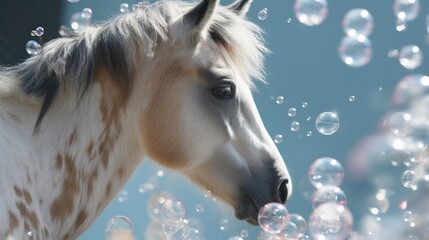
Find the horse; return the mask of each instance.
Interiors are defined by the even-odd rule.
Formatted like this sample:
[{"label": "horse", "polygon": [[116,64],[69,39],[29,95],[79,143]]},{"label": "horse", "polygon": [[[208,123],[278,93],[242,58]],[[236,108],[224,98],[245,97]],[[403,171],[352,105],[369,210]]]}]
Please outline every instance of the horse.
[{"label": "horse", "polygon": [[41,52],[14,66],[3,66],[0,70],[0,191],[2,195],[0,202],[0,239],[75,239],[87,229],[130,177],[145,156],[168,168],[181,173],[202,188],[208,190],[233,208],[237,218],[256,225],[258,210],[265,204],[271,202],[285,203],[292,193],[292,183],[284,161],[262,122],[252,95],[257,80],[264,81],[264,57],[269,51],[265,46],[262,30],[244,17],[250,6],[251,0],[238,0],[227,6],[221,6],[218,0],[205,0],[193,3],[172,0],[140,5],[131,12],[87,28],[76,34],[52,40],[44,45]]}]

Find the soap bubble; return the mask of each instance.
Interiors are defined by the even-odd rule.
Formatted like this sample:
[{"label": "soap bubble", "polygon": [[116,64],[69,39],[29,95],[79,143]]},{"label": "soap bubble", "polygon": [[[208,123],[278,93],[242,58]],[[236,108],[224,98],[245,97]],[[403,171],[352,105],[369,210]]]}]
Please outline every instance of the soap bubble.
[{"label": "soap bubble", "polygon": [[267,232],[266,232],[263,231],[259,233],[257,237],[257,240],[282,240],[281,237],[273,233]]},{"label": "soap bubble", "polygon": [[399,32],[405,31],[406,30],[408,26],[407,27],[407,22],[405,20],[397,19],[396,22],[396,30]]},{"label": "soap bubble", "polygon": [[204,206],[201,204],[196,204],[195,206],[195,210],[197,213],[201,213],[204,212]]},{"label": "soap bubble", "polygon": [[297,111],[296,108],[292,108],[294,107],[290,108],[289,108],[288,112],[288,116],[291,117],[297,116],[296,115]]},{"label": "soap bubble", "polygon": [[393,100],[394,104],[399,106],[411,104],[416,100],[420,100],[423,95],[429,94],[429,76],[424,75],[420,74],[412,74],[406,76],[402,78],[398,85],[397,85],[393,95]]},{"label": "soap bubble", "polygon": [[33,30],[31,35],[34,36],[40,37],[43,36],[44,32],[44,28],[42,27],[38,27],[34,30]]},{"label": "soap bubble", "polygon": [[42,48],[40,44],[33,40],[31,40],[27,42],[25,48],[28,54],[33,56],[39,54],[42,50]]},{"label": "soap bubble", "polygon": [[119,9],[121,13],[129,13],[129,4],[125,3],[124,3],[120,4],[120,5]]},{"label": "soap bubble", "polygon": [[387,212],[390,206],[390,202],[387,196],[387,192],[386,189],[379,189],[376,194],[371,196],[369,200],[368,207],[369,211],[374,215],[383,214]]},{"label": "soap bubble", "polygon": [[81,11],[83,12],[81,13],[83,18],[90,18],[92,17],[92,13],[93,13],[91,8],[85,8]]},{"label": "soap bubble", "polygon": [[243,238],[247,238],[249,235],[249,231],[246,229],[242,229],[240,232],[240,236]]},{"label": "soap bubble", "polygon": [[415,45],[407,45],[402,48],[399,53],[399,61],[402,66],[408,69],[414,69],[418,67],[422,64],[423,59],[423,55],[419,47]]},{"label": "soap bubble", "polygon": [[78,12],[74,14],[73,14],[71,18],[71,23],[70,25],[72,29],[76,32],[80,32],[87,28],[90,24],[91,21],[90,18],[86,18],[82,13],[83,12]]},{"label": "soap bubble", "polygon": [[259,210],[258,219],[259,224],[263,229],[264,231],[272,233],[278,233],[286,226],[287,220],[287,216],[288,212],[285,206],[279,203],[269,203],[265,205]]},{"label": "soap bubble", "polygon": [[276,144],[279,144],[283,142],[283,135],[279,134],[278,134],[274,136],[274,139],[273,139]]},{"label": "soap bubble", "polygon": [[279,104],[283,104],[284,102],[284,97],[282,96],[277,96],[275,100],[276,103]]},{"label": "soap bubble", "polygon": [[117,200],[122,203],[127,201],[128,199],[128,192],[127,190],[124,190],[120,191],[117,195]]},{"label": "soap bubble", "polygon": [[278,235],[284,239],[301,239],[304,235],[307,229],[307,224],[304,218],[301,216],[297,214],[291,214],[288,216],[288,220],[286,226]]},{"label": "soap bubble", "polygon": [[268,15],[268,9],[266,8],[263,9],[258,12],[258,18],[261,20],[266,20],[266,19]]},{"label": "soap bubble", "polygon": [[221,231],[225,231],[228,230],[229,226],[229,220],[227,219],[222,219],[219,223],[219,227]]},{"label": "soap bubble", "polygon": [[161,222],[160,212],[160,208],[161,209],[166,200],[172,198],[172,194],[168,192],[159,192],[161,193],[156,193],[152,194],[150,198],[147,203],[148,213],[152,220]]},{"label": "soap bubble", "polygon": [[309,221],[309,228],[313,234],[316,239],[331,239],[341,240],[349,238],[347,237],[352,233],[353,219],[351,212],[344,206],[333,202],[329,202],[319,206],[314,210],[310,216]]},{"label": "soap bubble", "polygon": [[416,227],[419,224],[420,220],[420,216],[418,214],[414,213],[411,211],[405,211],[403,214],[403,220],[412,228]]},{"label": "soap bubble", "polygon": [[336,113],[332,112],[323,112],[317,117],[315,122],[316,128],[321,134],[326,135],[331,135],[335,133],[338,130],[339,126],[339,119]]},{"label": "soap bubble", "polygon": [[338,186],[340,185],[344,177],[344,170],[340,163],[335,159],[327,157],[318,158],[310,167],[308,174],[311,184],[316,188],[320,188],[327,185]]},{"label": "soap bubble", "polygon": [[107,223],[105,227],[105,240],[126,239],[134,239],[133,229],[133,225],[131,220],[128,217],[124,216],[115,216],[110,219]]},{"label": "soap bubble", "polygon": [[360,35],[369,36],[372,32],[374,25],[372,15],[365,9],[357,8],[351,10],[347,12],[343,20],[343,28],[345,32],[348,36],[355,37],[359,36]]},{"label": "soap bubble", "polygon": [[308,102],[303,102],[301,106],[303,108],[307,108],[308,104]]},{"label": "soap bubble", "polygon": [[349,100],[350,102],[354,102],[356,99],[357,98],[353,95],[351,95],[350,97],[349,95]]},{"label": "soap bubble", "polygon": [[161,208],[160,211],[160,216],[162,221],[181,221],[185,218],[186,214],[185,208],[183,204],[180,200],[169,198],[163,203]]},{"label": "soap bubble", "polygon": [[71,3],[76,3],[80,1],[81,0],[66,0]]},{"label": "soap bubble", "polygon": [[296,121],[293,121],[290,126],[290,128],[292,132],[296,132],[300,130],[300,123]]},{"label": "soap bubble", "polygon": [[417,190],[417,177],[414,171],[410,170],[405,170],[407,171],[404,171],[401,177],[401,180],[402,184],[405,188],[409,188],[413,190]]},{"label": "soap bubble", "polygon": [[343,62],[349,66],[354,67],[361,67],[369,63],[372,57],[372,44],[370,40],[366,37],[362,35],[355,37],[345,36],[340,43],[338,50],[339,55]]},{"label": "soap bubble", "polygon": [[406,21],[410,21],[414,20],[418,16],[420,9],[420,4],[419,0],[395,0],[393,7],[393,11],[394,11],[396,17],[400,20]]},{"label": "soap bubble", "polygon": [[308,131],[306,135],[307,137],[311,137],[313,135],[312,131]]},{"label": "soap bubble", "polygon": [[333,202],[346,206],[346,196],[342,190],[339,187],[330,185],[326,185],[319,188],[313,193],[312,200],[313,208],[316,208],[321,205],[328,202]]},{"label": "soap bubble", "polygon": [[398,112],[393,114],[392,115],[389,119],[389,127],[392,133],[393,133],[398,136],[405,136],[409,134],[411,132],[412,128],[412,118],[410,114],[408,113],[402,112]]},{"label": "soap bubble", "polygon": [[295,2],[294,9],[296,17],[299,21],[305,25],[310,26],[320,25],[325,19],[328,13],[328,4],[326,0],[296,0]]},{"label": "soap bubble", "polygon": [[232,236],[234,237],[230,237],[229,240],[245,240],[240,236]]}]

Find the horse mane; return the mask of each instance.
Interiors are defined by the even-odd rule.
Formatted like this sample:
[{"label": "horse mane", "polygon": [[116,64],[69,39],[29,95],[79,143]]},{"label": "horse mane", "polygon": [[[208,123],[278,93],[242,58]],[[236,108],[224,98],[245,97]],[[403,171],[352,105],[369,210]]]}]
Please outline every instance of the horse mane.
[{"label": "horse mane", "polygon": [[[139,8],[128,14],[118,16],[114,19],[102,24],[92,26],[77,34],[52,40],[43,46],[41,53],[31,57],[22,63],[11,67],[1,67],[1,74],[10,74],[19,79],[21,88],[27,94],[43,98],[43,102],[35,126],[35,131],[37,130],[59,91],[60,87],[67,83],[81,98],[94,82],[94,76],[98,67],[104,66],[111,78],[118,87],[126,91],[132,87],[134,74],[137,68],[135,64],[142,55],[149,58],[158,44],[169,40],[169,23],[184,14],[197,4],[178,1],[159,1],[153,4],[147,5],[140,4]],[[262,31],[259,27],[230,10],[220,7],[214,15],[208,30],[211,38],[228,52],[248,76],[244,78],[247,84],[253,86],[252,79],[258,79],[262,81],[265,75],[263,68],[264,54],[268,52],[262,36]]]}]

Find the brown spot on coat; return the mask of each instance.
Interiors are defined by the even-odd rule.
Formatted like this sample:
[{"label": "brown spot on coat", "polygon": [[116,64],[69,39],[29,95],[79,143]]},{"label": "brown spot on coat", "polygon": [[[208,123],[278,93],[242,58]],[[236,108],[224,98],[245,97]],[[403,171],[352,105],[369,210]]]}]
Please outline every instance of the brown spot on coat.
[{"label": "brown spot on coat", "polygon": [[63,162],[62,160],[62,156],[59,154],[57,154],[55,165],[56,169],[60,170],[62,167]]},{"label": "brown spot on coat", "polygon": [[37,229],[39,225],[39,221],[34,211],[29,211],[23,202],[18,202],[16,205],[18,209],[21,216],[21,218],[25,220],[25,223],[29,222],[34,229]]},{"label": "brown spot on coat", "polygon": [[76,141],[77,135],[77,129],[75,128],[70,135],[68,141],[68,145],[70,146]]},{"label": "brown spot on coat", "polygon": [[27,190],[22,190],[24,198],[26,202],[26,203],[30,205],[32,202],[32,198],[30,194]]},{"label": "brown spot on coat", "polygon": [[78,214],[75,221],[74,225],[74,229],[79,229],[80,227],[84,222],[87,218],[87,214],[85,210],[83,209],[81,209]]},{"label": "brown spot on coat", "polygon": [[21,188],[20,190],[17,186],[14,186],[14,189],[15,193],[18,197],[22,197],[23,195],[22,190],[21,192]]},{"label": "brown spot on coat", "polygon": [[8,216],[9,228],[7,232],[7,234],[12,234],[12,233],[15,229],[19,227],[19,223],[17,217],[9,210],[8,212]]}]

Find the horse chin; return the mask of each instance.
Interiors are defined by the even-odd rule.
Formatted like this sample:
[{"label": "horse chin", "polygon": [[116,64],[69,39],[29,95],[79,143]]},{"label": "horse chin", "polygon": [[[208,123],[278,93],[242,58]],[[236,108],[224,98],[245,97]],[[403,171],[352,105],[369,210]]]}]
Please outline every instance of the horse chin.
[{"label": "horse chin", "polygon": [[247,195],[242,195],[236,203],[235,206],[235,217],[240,220],[244,220],[253,225],[258,225],[258,215],[259,209],[263,206],[259,206],[257,203],[250,195],[246,194]]}]

